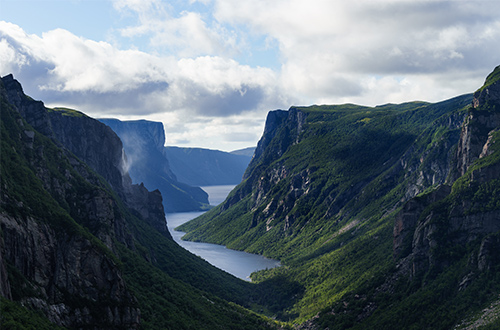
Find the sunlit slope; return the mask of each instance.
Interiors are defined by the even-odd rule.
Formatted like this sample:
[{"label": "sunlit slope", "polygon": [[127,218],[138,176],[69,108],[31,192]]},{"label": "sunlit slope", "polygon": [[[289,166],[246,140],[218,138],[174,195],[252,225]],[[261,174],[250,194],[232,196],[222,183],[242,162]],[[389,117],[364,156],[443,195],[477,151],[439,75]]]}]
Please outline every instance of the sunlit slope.
[{"label": "sunlit slope", "polygon": [[[191,240],[202,240],[224,244],[231,248],[241,249],[266,255],[290,262],[297,258],[303,258],[306,253],[318,253],[318,248],[324,248],[334,236],[365,225],[366,220],[380,217],[400,204],[401,199],[407,199],[435,184],[445,181],[446,177],[444,173],[438,178],[438,173],[434,179],[423,178],[421,184],[398,192],[392,190],[414,173],[411,162],[414,155],[406,155],[410,147],[424,149],[429,145],[417,146],[415,142],[420,134],[427,139],[421,143],[444,143],[450,134],[459,135],[460,120],[456,123],[451,121],[455,113],[463,119],[459,111],[471,101],[471,95],[435,104],[417,102],[398,105],[388,105],[374,108],[351,105],[329,106],[315,106],[304,108],[293,108],[284,113],[284,117],[266,148],[249,166],[246,180],[235,189],[222,205],[179,228],[190,233],[184,238]],[[439,122],[441,115],[446,117]]]},{"label": "sunlit slope", "polygon": [[276,111],[269,114],[265,131],[254,158],[246,173],[246,180],[235,189],[223,204],[179,228],[188,232],[186,239],[208,241],[280,259],[286,266],[280,269],[261,272],[253,277],[258,281],[268,278],[286,278],[303,286],[304,290],[294,297],[294,305],[281,311],[279,317],[299,321],[312,317],[325,307],[337,302],[348,292],[356,291],[377,277],[382,278],[394,266],[392,254],[394,214],[406,201],[420,193],[445,182],[451,170],[450,164],[460,133],[460,127],[472,98],[470,94],[437,103],[414,102],[376,107],[367,107],[352,105],[295,107],[287,111]]}]

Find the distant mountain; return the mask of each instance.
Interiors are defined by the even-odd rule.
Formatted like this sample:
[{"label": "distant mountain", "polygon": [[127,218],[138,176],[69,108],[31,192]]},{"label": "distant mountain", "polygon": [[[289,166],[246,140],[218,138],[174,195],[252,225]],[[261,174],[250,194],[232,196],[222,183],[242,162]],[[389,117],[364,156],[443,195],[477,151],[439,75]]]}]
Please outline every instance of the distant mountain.
[{"label": "distant mountain", "polygon": [[232,151],[230,153],[235,155],[239,155],[246,156],[252,158],[255,151],[256,147],[250,147],[246,148]]},{"label": "distant mountain", "polygon": [[273,111],[268,114],[264,132],[241,184],[237,186],[222,204],[178,228],[187,233],[185,239],[215,243],[279,259],[286,267],[262,271],[251,276],[256,282],[273,280],[283,283],[283,292],[301,286],[305,289],[284,304],[274,306],[279,319],[292,321],[300,329],[442,329],[499,329],[500,249],[500,65],[487,77],[484,85],[474,93],[435,103],[417,102],[370,107],[349,104],[302,107]]},{"label": "distant mountain", "polygon": [[240,183],[244,173],[251,159],[251,154],[254,148],[250,148],[230,153],[221,151],[198,148],[165,147],[165,152],[173,172],[179,181],[192,185],[202,186],[219,185],[235,185]]},{"label": "distant mountain", "polygon": [[164,207],[166,212],[180,212],[202,210],[208,207],[208,196],[201,188],[192,186],[178,180],[172,171],[168,160],[164,151],[165,135],[162,123],[143,120],[133,121],[122,121],[115,119],[100,119],[98,120],[107,125],[119,136],[122,141],[126,156],[127,169],[134,183],[144,183],[145,187],[152,190],[157,189],[162,193]]}]

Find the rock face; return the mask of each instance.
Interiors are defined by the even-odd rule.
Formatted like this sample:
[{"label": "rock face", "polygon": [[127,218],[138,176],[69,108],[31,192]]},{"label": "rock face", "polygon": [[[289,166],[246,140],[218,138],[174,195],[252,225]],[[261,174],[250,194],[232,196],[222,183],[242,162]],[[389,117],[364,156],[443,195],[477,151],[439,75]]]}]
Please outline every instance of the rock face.
[{"label": "rock face", "polygon": [[[127,169],[126,156],[121,140],[111,129],[97,120],[75,112],[62,109],[48,112],[50,120],[56,140],[82,160],[103,177],[128,205],[150,222],[154,223],[154,227],[161,230],[165,235],[170,236],[167,230],[161,194],[157,191],[150,192],[143,186],[133,185]],[[145,209],[152,210],[151,213]]]},{"label": "rock face", "polygon": [[17,292],[24,290],[34,293],[20,297],[4,296],[10,299],[20,298],[24,305],[43,311],[52,322],[62,326],[74,328],[93,326],[101,329],[118,327],[129,328],[138,328],[140,320],[140,314],[135,298],[127,288],[113,259],[104,256],[101,250],[84,237],[67,234],[63,235],[38,219],[29,217],[25,219],[0,214],[3,236],[3,257],[11,267],[15,267],[26,281],[18,280],[10,285],[21,285],[13,290]]},{"label": "rock face", "polygon": [[49,119],[49,115],[41,101],[36,101],[26,96],[23,91],[20,83],[14,79],[13,75],[11,74],[1,78],[5,88],[4,92],[4,96],[19,112],[27,122],[41,133],[49,137],[53,136],[52,128]]},{"label": "rock face", "polygon": [[420,216],[426,207],[448,196],[451,191],[451,187],[446,185],[441,185],[435,190],[433,192],[418,198],[413,198],[404,205],[402,210],[397,215],[395,219],[394,232],[394,254],[395,258],[405,258],[411,251],[413,235]]},{"label": "rock face", "polygon": [[[250,175],[254,168],[261,164],[267,164],[273,159],[279,158],[293,144],[298,142],[299,135],[302,131],[302,127],[305,121],[306,114],[299,109],[293,107],[288,111],[280,110],[270,111],[267,116],[263,135],[259,141],[253,157],[244,175],[243,179],[247,179]],[[282,134],[279,139],[275,140],[273,145],[269,148],[268,148],[278,133]]]},{"label": "rock face", "polygon": [[[21,86],[12,76],[6,76],[0,82],[0,99],[2,110],[2,182],[0,210],[1,239],[0,244],[0,294],[42,311],[52,322],[66,327],[103,329],[116,328],[132,329],[139,327],[140,313],[136,299],[126,286],[113,253],[118,243],[134,250],[134,233],[125,220],[126,214],[134,214],[168,237],[161,195],[158,191],[150,192],[142,185],[133,185],[123,166],[124,155],[121,141],[109,127],[78,112],[66,109],[46,109],[42,102],[32,100],[23,93]],[[129,208],[126,211],[110,190],[110,185]]]},{"label": "rock face", "polygon": [[[236,248],[251,250],[258,245],[274,244],[274,252],[280,249],[293,251],[295,247],[281,247],[277,242],[290,242],[292,237],[297,237],[296,241],[306,240],[307,235],[318,236],[317,228],[322,228],[322,235],[336,236],[355,227],[372,214],[352,216],[374,201],[383,198],[399,185],[398,194],[404,190],[404,195],[384,204],[388,212],[432,186],[445,183],[452,168],[451,163],[460,133],[460,126],[464,116],[463,112],[455,112],[471,102],[471,95],[465,95],[435,104],[413,103],[406,105],[390,105],[382,109],[350,105],[332,106],[293,107],[288,111],[271,111],[268,115],[264,132],[245,174],[244,180],[218,208],[210,213],[214,216],[201,225],[193,224],[182,228],[189,233],[185,238],[196,240],[205,239]],[[214,232],[211,228],[218,228],[235,218],[242,218],[237,229],[225,231],[225,236]],[[240,208],[244,208],[247,213],[242,217]],[[325,235],[326,228],[332,231]]]},{"label": "rock face", "polygon": [[63,109],[57,109],[49,112],[49,119],[55,139],[76,156],[87,164],[98,173],[106,179],[113,189],[120,193],[124,191],[124,187],[130,184],[124,161],[125,156],[122,143],[117,135],[113,133],[110,129],[96,120],[79,113]]},{"label": "rock face", "polygon": [[126,166],[134,183],[143,183],[147,189],[156,189],[160,191],[163,197],[163,204],[166,212],[177,212],[196,211],[204,209],[208,206],[208,196],[200,187],[192,187],[187,184],[179,182],[171,170],[169,162],[164,150],[165,138],[164,128],[162,123],[143,120],[137,121],[121,121],[114,119],[101,119],[100,121],[110,127],[120,138],[123,142],[124,149],[127,156]]},{"label": "rock face", "polygon": [[457,153],[457,166],[459,175],[463,175],[474,161],[480,157],[483,152],[483,148],[487,147],[487,143],[490,132],[500,127],[500,82],[498,79],[500,75],[500,65],[488,76],[483,87],[474,93],[473,108],[469,113],[463,126]]},{"label": "rock face", "polygon": [[[42,102],[32,100],[25,95],[20,84],[10,75],[2,78],[6,91],[6,100],[17,107],[19,112],[34,129],[53,139],[55,143],[61,145],[87,164],[95,171],[102,176],[129,206],[133,208],[142,201],[147,200],[157,203],[163,197],[157,192],[146,192],[152,195],[148,198],[144,197],[145,192],[144,187],[134,187],[126,168],[126,157],[121,140],[110,128],[96,120],[74,110],[60,108],[54,109],[46,109]],[[160,204],[148,203],[150,208],[156,210],[149,213],[147,220],[154,223],[156,228],[161,228],[165,235],[170,236],[167,230],[165,216]],[[144,210],[135,210],[144,215]]]},{"label": "rock face", "polygon": [[[223,203],[222,208],[224,210],[228,209],[240,201],[251,193],[251,209],[254,210],[263,205],[264,200],[273,188],[283,179],[289,176],[287,168],[282,164],[277,164],[270,170],[262,174],[258,168],[265,168],[275,160],[280,158],[293,144],[297,143],[307,114],[296,108],[291,108],[289,111],[277,110],[269,112],[267,117],[263,135],[259,141],[253,157],[245,172],[243,179],[245,180],[238,190]],[[296,188],[290,188],[291,192],[282,201],[276,200],[272,201],[268,204],[263,213],[256,213],[253,217],[251,227],[255,226],[258,222],[265,221],[269,223],[267,228],[270,228],[270,223],[276,218],[289,211],[301,194]],[[295,176],[293,181],[297,187],[306,187],[308,179],[306,172]],[[275,137],[279,134],[278,138]]]},{"label": "rock face", "polygon": [[492,262],[498,262],[497,258],[492,252],[494,247],[498,247],[498,239],[495,235],[500,229],[500,210],[494,207],[496,195],[491,189],[499,179],[500,163],[495,160],[479,163],[475,161],[494,155],[495,151],[496,133],[500,127],[500,82],[494,78],[500,74],[500,66],[493,73],[488,76],[484,87],[476,92],[469,112],[463,123],[456,153],[452,163],[456,170],[450,172],[449,184],[457,181],[452,190],[449,186],[443,185],[433,192],[411,200],[406,204],[396,217],[394,232],[394,255],[396,259],[406,258],[407,262],[411,263],[411,276],[417,276],[431,269],[439,271],[453,262],[451,247],[464,247],[475,241],[482,241],[475,257],[477,270],[488,269]]}]

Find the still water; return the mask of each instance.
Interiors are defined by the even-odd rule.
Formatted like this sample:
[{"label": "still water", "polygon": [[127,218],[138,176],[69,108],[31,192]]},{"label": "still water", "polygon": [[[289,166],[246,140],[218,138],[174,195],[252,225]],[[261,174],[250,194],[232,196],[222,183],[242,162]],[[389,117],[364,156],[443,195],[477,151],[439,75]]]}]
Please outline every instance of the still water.
[{"label": "still water", "polygon": [[[181,237],[186,233],[178,231],[175,231],[174,228],[204,213],[205,212],[184,212],[182,213],[171,213],[166,215],[168,228],[173,238],[178,244],[192,253],[201,257],[213,265],[234,275],[235,276],[245,280],[250,280],[249,276],[252,272],[263,269],[279,266],[279,262],[262,256],[239,251],[232,250],[220,245],[205,243],[182,241]],[[215,206],[224,201],[229,192],[234,188],[233,184],[228,186],[212,186],[202,187],[209,195],[209,200],[210,204]]]}]

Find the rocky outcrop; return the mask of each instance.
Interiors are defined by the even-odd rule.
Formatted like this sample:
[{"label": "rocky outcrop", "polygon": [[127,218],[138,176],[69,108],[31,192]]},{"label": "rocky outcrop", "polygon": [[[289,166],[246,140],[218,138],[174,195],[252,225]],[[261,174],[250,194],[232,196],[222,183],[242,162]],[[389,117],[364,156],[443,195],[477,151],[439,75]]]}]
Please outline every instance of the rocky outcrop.
[{"label": "rocky outcrop", "polygon": [[482,156],[486,155],[487,144],[491,132],[500,127],[500,80],[497,79],[500,75],[500,65],[488,76],[483,87],[474,93],[473,106],[466,119],[463,125],[460,139],[457,151],[457,164],[458,176],[463,175],[474,161]]},{"label": "rocky outcrop", "polygon": [[[447,132],[435,141],[427,141],[421,144],[422,138],[430,139],[430,137],[422,137],[410,147],[400,160],[401,166],[405,173],[405,177],[408,181],[404,200],[407,201],[428,189],[430,187],[446,184],[450,184],[450,177],[455,170],[456,150],[460,136],[461,128],[466,116],[463,112],[454,112],[442,117],[435,122],[434,126],[444,128]],[[416,147],[420,144],[420,148]]]},{"label": "rocky outcrop", "polygon": [[464,175],[475,160],[486,155],[488,144],[488,140],[491,132],[500,127],[500,113],[485,111],[478,111],[476,107],[470,112],[465,121],[462,130],[457,151],[457,168],[459,176]]},{"label": "rocky outcrop", "polygon": [[[263,134],[257,145],[254,155],[244,175],[243,179],[247,179],[255,168],[261,164],[269,164],[274,160],[279,158],[287,151],[290,146],[299,142],[299,137],[306,119],[307,115],[298,108],[293,107],[286,111],[280,110],[270,111],[267,116]],[[279,139],[275,139],[277,134],[281,135]]]},{"label": "rocky outcrop", "polygon": [[[277,163],[271,168],[263,172],[260,168],[265,168],[278,159],[294,144],[298,143],[300,134],[303,130],[303,126],[307,115],[299,109],[292,107],[289,111],[277,110],[269,112],[267,117],[263,135],[259,141],[253,157],[244,174],[243,181],[224,202],[221,206],[222,212],[239,202],[247,196],[251,195],[250,211],[254,214],[249,228],[255,227],[259,222],[266,222],[266,230],[268,231],[274,226],[273,221],[281,217],[285,219],[284,227],[286,231],[294,221],[294,216],[287,215],[297,201],[307,189],[311,172],[309,169],[299,174],[294,174],[292,178],[290,171],[283,163]],[[292,179],[292,185],[286,196],[277,196],[269,201],[268,197],[273,194],[273,190],[282,179]]]},{"label": "rocky outcrop", "polygon": [[122,144],[118,136],[105,125],[96,120],[81,113],[60,108],[49,111],[50,124],[52,128],[55,139],[76,156],[87,164],[107,181],[115,191],[122,193],[124,189],[124,185],[130,184],[124,161],[125,156]]},{"label": "rocky outcrop", "polygon": [[43,102],[34,100],[24,94],[21,84],[16,80],[14,78],[12,74],[10,74],[1,78],[4,87],[5,99],[16,108],[24,119],[34,128],[39,132],[49,137],[53,137],[53,134],[48,112],[43,103]]},{"label": "rocky outcrop", "polygon": [[451,187],[446,185],[441,185],[434,191],[421,197],[413,198],[405,204],[400,212],[396,215],[393,233],[393,252],[396,259],[404,258],[411,252],[412,248],[413,236],[420,216],[425,209],[432,204],[445,198],[451,191]]},{"label": "rocky outcrop", "polygon": [[[477,159],[491,156],[494,152],[495,134],[500,127],[500,114],[495,106],[500,103],[500,83],[493,78],[500,73],[500,66],[493,73],[488,77],[484,86],[474,94],[473,105],[463,123],[459,139],[456,156],[453,160],[456,171],[450,171],[449,184],[461,177],[462,183],[455,186],[453,191],[447,186],[442,186],[430,193],[410,200],[397,215],[395,219],[393,252],[396,259],[411,263],[411,276],[417,276],[431,269],[439,271],[453,262],[457,255],[457,249],[465,251],[465,247],[474,242],[481,241],[480,247],[474,252],[476,267],[479,271],[488,269],[492,262],[499,261],[492,251],[498,244],[497,234],[500,230],[500,210],[490,201],[495,196],[488,196],[489,187],[500,178],[500,163],[496,161],[486,162],[471,171],[471,167]],[[480,189],[486,192],[478,195]]]},{"label": "rocky outcrop", "polygon": [[126,191],[127,199],[129,207],[136,212],[139,216],[147,222],[154,228],[168,237],[172,238],[166,227],[166,223],[163,219],[165,218],[165,212],[162,203],[162,194],[157,190],[151,192],[146,189],[142,183],[138,185],[130,185]]},{"label": "rocky outcrop", "polygon": [[13,290],[16,296],[24,305],[42,311],[53,323],[70,328],[91,327],[96,329],[117,328],[133,329],[138,328],[140,320],[140,312],[135,298],[126,287],[115,262],[87,238],[55,230],[41,220],[31,217],[23,218],[0,214],[3,242],[2,256],[10,266],[16,268],[22,277],[17,279]]},{"label": "rocky outcrop", "polygon": [[487,77],[483,86],[478,90],[474,94],[473,107],[477,109],[483,107],[490,105],[500,105],[500,66],[497,66]]}]

